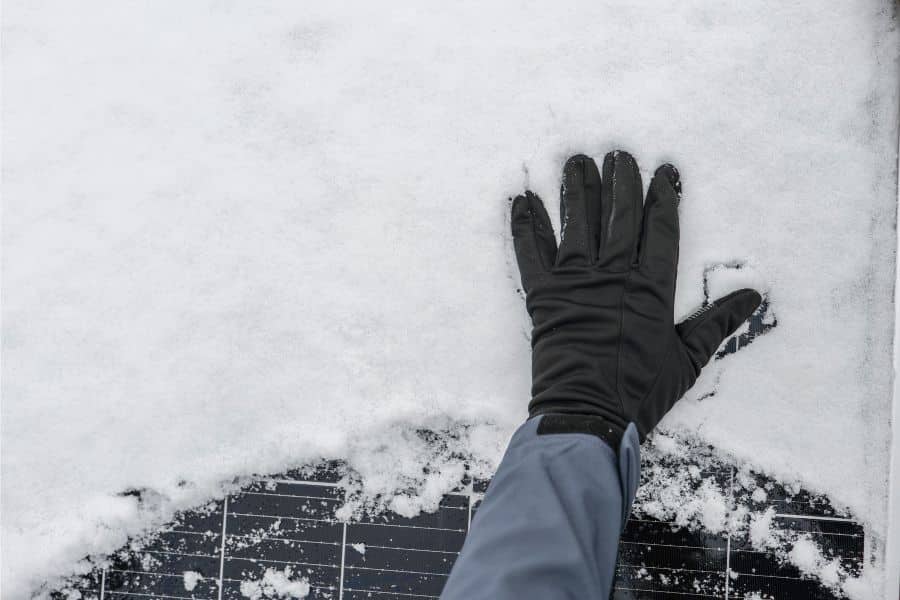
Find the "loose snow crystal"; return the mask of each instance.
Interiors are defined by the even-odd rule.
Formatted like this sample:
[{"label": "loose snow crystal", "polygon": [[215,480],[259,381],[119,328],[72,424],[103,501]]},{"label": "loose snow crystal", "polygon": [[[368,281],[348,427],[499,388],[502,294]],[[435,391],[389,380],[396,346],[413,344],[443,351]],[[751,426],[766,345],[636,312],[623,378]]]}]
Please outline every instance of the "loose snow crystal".
[{"label": "loose snow crystal", "polygon": [[814,576],[827,585],[834,586],[838,584],[843,571],[837,559],[826,559],[819,548],[812,539],[807,536],[799,539],[795,542],[788,556],[793,564],[799,567],[802,574],[809,576]]},{"label": "loose snow crystal", "polygon": [[773,537],[772,528],[773,521],[775,514],[775,507],[770,507],[762,513],[751,516],[749,522],[749,534],[750,540],[754,547],[762,549],[769,548],[778,545],[778,540]]},{"label": "loose snow crystal", "polygon": [[[553,216],[565,157],[620,148],[634,152],[646,178],[663,161],[674,161],[683,175],[678,317],[699,305],[705,268],[737,260],[748,266],[714,291],[761,281],[767,291],[779,325],[742,352],[721,361],[696,386],[717,394],[686,398],[663,425],[698,433],[717,447],[783,480],[800,480],[868,521],[870,540],[884,534],[885,520],[896,164],[897,44],[889,0],[795,3],[772,0],[720,3],[685,0],[662,7],[622,0],[548,2],[523,9],[520,2],[362,2],[291,3],[73,2],[10,0],[3,5],[2,577],[4,598],[24,598],[118,547],[181,510],[217,498],[252,474],[274,474],[319,458],[348,458],[358,474],[345,515],[380,507],[408,514],[432,508],[466,470],[454,450],[429,450],[413,431],[437,430],[483,470],[495,465],[511,432],[525,418],[530,389],[529,328],[510,244],[507,198],[529,186],[544,197]],[[677,518],[721,531],[733,521],[709,482]]]},{"label": "loose snow crystal", "polygon": [[192,571],[186,571],[183,573],[184,587],[186,591],[193,591],[196,587],[199,582],[203,580],[202,574]]},{"label": "loose snow crystal", "polygon": [[[856,600],[870,600],[879,584],[879,578],[867,570],[860,575],[847,571],[838,558],[827,558],[822,549],[809,534],[799,533],[780,523],[774,505],[759,509],[758,474],[745,466],[732,477],[725,475],[731,471],[718,452],[689,437],[676,435],[654,434],[642,450],[642,479],[633,510],[637,516],[649,516],[674,522],[682,528],[727,534],[733,543],[747,541],[754,550],[772,555],[777,561],[793,563],[803,576],[815,579],[838,594]],[[785,502],[790,502],[794,493],[786,487]],[[699,477],[693,469],[710,476]],[[739,575],[735,572],[729,572],[733,579]]]},{"label": "loose snow crystal", "polygon": [[271,568],[267,568],[261,580],[247,580],[240,582],[241,595],[252,600],[277,599],[304,598],[309,594],[310,586],[306,578],[292,579],[292,569],[288,565],[283,571]]}]

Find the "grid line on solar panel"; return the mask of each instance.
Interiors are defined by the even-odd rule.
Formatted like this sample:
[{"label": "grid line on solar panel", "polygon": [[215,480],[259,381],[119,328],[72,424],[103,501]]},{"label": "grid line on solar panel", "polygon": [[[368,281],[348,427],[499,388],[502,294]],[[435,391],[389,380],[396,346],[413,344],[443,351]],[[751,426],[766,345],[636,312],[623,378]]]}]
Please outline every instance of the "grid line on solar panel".
[{"label": "grid line on solar panel", "polygon": [[289,480],[277,478],[264,478],[248,486],[248,489],[270,489],[274,486],[276,488],[282,487],[308,489],[311,493],[313,490],[327,494],[344,494],[344,487],[337,482],[329,482],[314,480],[303,480],[299,479]]},{"label": "grid line on solar panel", "polygon": [[643,564],[633,564],[623,563],[619,562],[618,566],[623,567],[627,567],[637,569],[641,569],[659,571],[668,571],[682,573],[682,572],[691,573],[703,573],[724,575],[724,571],[720,570],[694,569],[683,567],[656,567]]},{"label": "grid line on solar panel", "polygon": [[345,588],[362,589],[370,589],[396,592],[413,593],[419,593],[427,595],[440,595],[448,576],[441,574],[410,573],[405,571],[395,571],[379,569],[375,570],[348,569],[345,572],[345,579],[344,584]]},{"label": "grid line on solar panel", "polygon": [[265,480],[270,481],[275,483],[291,485],[296,484],[302,484],[327,488],[335,488],[339,486],[337,481],[332,482],[330,481],[321,481],[303,478],[293,479],[274,478]]},{"label": "grid line on solar panel", "polygon": [[723,598],[722,594],[707,594],[699,592],[681,592],[665,590],[651,590],[634,588],[620,587],[622,588],[617,587],[615,591],[634,592],[640,594],[639,598],[644,598],[646,594],[650,594],[656,597],[662,597],[666,595],[671,595],[695,597],[706,598]]},{"label": "grid line on solar panel", "polygon": [[773,517],[780,518],[790,518],[812,520],[836,522],[855,523],[853,519],[845,517],[834,517],[828,516],[810,515],[799,513],[775,513]]},{"label": "grid line on solar panel", "polygon": [[299,494],[285,494],[269,492],[247,491],[240,494],[242,496],[269,496],[278,497],[295,498],[317,500],[323,502],[339,502],[340,498],[333,498],[318,496],[314,496]]},{"label": "grid line on solar panel", "polygon": [[622,545],[647,546],[652,547],[677,548],[684,549],[692,549],[726,551],[722,548],[718,548],[698,545],[681,545],[636,541],[620,541],[621,546]]},{"label": "grid line on solar panel", "polygon": [[[117,573],[141,575],[155,576],[176,577],[183,578],[183,575],[179,573],[171,573],[155,571],[148,571],[129,569],[119,569],[110,567],[107,573]],[[210,580],[217,580],[217,578],[210,578]]]},{"label": "grid line on solar panel", "polygon": [[153,554],[157,554],[170,555],[190,557],[205,558],[219,558],[219,554],[211,555],[180,552],[176,552],[159,550],[141,550],[142,553]]},{"label": "grid line on solar panel", "polygon": [[339,576],[339,600],[343,600],[344,594],[344,585],[345,575],[346,559],[347,537],[347,526],[344,522],[342,529],[341,554],[341,564]]},{"label": "grid line on solar panel", "polygon": [[315,540],[300,540],[293,538],[277,538],[273,537],[262,539],[252,536],[236,536],[228,534],[229,539],[235,538],[248,540],[240,545],[232,544],[230,556],[237,556],[236,552],[240,552],[255,548],[263,548],[265,544],[281,544],[295,550],[298,544],[315,544],[319,546],[333,546],[339,549],[341,542],[323,542]]},{"label": "grid line on solar panel", "polygon": [[344,588],[346,592],[358,593],[367,594],[375,594],[408,598],[425,598],[434,599],[440,596],[429,595],[391,591],[386,591],[366,589]]},{"label": "grid line on solar panel", "polygon": [[626,567],[663,570],[689,571],[696,573],[725,573],[725,554],[711,559],[706,557],[696,557],[689,554],[681,554],[674,552],[664,557],[635,555],[621,557],[617,566]]},{"label": "grid line on solar panel", "polygon": [[431,530],[377,526],[362,524],[349,524],[347,530],[347,540],[352,544],[357,543],[370,544],[391,547],[402,547],[419,550],[428,549],[457,552],[462,548],[466,533],[462,531],[437,531]]},{"label": "grid line on solar panel", "polygon": [[221,540],[219,551],[219,570],[218,574],[219,588],[217,596],[217,600],[222,600],[225,576],[224,576],[227,535],[228,511],[228,497],[226,496],[223,501],[222,508],[222,517]]},{"label": "grid line on solar panel", "polygon": [[861,538],[864,534],[864,529],[856,523],[851,521],[843,521],[812,519],[808,519],[800,515],[793,515],[783,518],[779,518],[779,522],[786,525],[790,529],[811,533],[817,535],[850,538]]},{"label": "grid line on solar panel", "polygon": [[445,554],[458,555],[459,551],[454,551],[431,549],[414,548],[398,546],[385,546],[366,543],[365,546],[367,551],[370,549],[381,549],[405,551],[418,552],[428,552]]},{"label": "grid line on solar panel", "polygon": [[371,567],[352,565],[346,565],[345,570],[371,571],[378,572],[398,573],[418,575],[437,576],[447,576],[449,573],[443,573],[420,571],[401,569],[395,569],[380,567]]},{"label": "grid line on solar panel", "polygon": [[412,518],[392,513],[386,513],[378,515],[365,515],[356,522],[363,523],[382,524],[395,526],[428,527],[439,529],[463,531],[467,528],[467,515],[461,507],[446,507],[431,513],[424,513]]},{"label": "grid line on solar panel", "polygon": [[[724,593],[726,599],[730,596],[731,574],[732,531],[729,527],[726,537],[726,555]],[[735,469],[730,467],[729,472],[728,499],[727,503],[729,507],[733,507],[735,502]]]},{"label": "grid line on solar panel", "polygon": [[778,580],[801,581],[816,583],[814,580],[804,578],[799,576],[777,575],[754,573],[738,573],[734,579],[738,580],[743,577],[751,577],[756,578]]},{"label": "grid line on solar panel", "polygon": [[194,536],[200,536],[218,540],[220,534],[216,533],[206,532],[185,530],[174,528],[161,532],[162,535],[169,533],[174,534]]},{"label": "grid line on solar panel", "polygon": [[240,557],[226,556],[225,558],[226,562],[239,563],[245,562],[254,565],[264,565],[269,563],[273,564],[303,567],[330,568],[339,568],[341,565],[334,563],[317,563],[298,561],[284,561],[275,559],[263,558],[252,558],[254,559]]},{"label": "grid line on solar panel", "polygon": [[318,545],[314,546],[306,546],[296,543],[288,545],[275,541],[267,540],[258,544],[240,548],[227,554],[227,558],[244,559],[252,560],[257,559],[284,562],[293,562],[307,564],[339,564],[340,547],[335,545],[327,546]]},{"label": "grid line on solar panel", "polygon": [[[388,522],[366,521],[359,521],[355,523],[376,526],[429,530],[459,532],[465,532],[465,529],[417,525],[392,523]],[[297,517],[282,515],[277,515],[254,513],[230,512],[229,515],[233,515],[245,517],[260,517],[274,519],[288,519],[293,520],[337,524],[343,523],[335,519],[319,519],[308,517]]]},{"label": "grid line on solar panel", "polygon": [[276,515],[257,513],[229,512],[229,515],[232,515],[246,517],[258,517],[274,519],[286,519],[298,521],[305,521],[327,523],[332,524],[341,523],[335,519],[320,519],[309,517],[298,517],[283,515]]},{"label": "grid line on solar panel", "polygon": [[[316,540],[309,538],[305,538],[287,537],[288,534],[296,533],[289,530],[283,530],[279,528],[274,530],[267,530],[263,533],[259,532],[247,533],[234,533],[228,532],[227,539],[243,540],[268,539],[287,542],[294,541],[298,542],[339,545],[339,541]],[[329,525],[334,525],[339,523],[333,522],[325,524]],[[309,530],[314,530],[314,527],[310,527]]]},{"label": "grid line on solar panel", "polygon": [[117,596],[130,596],[148,598],[159,598],[179,600],[192,600],[193,596],[176,596],[160,594],[149,594],[133,592],[111,591],[103,597],[107,599]]}]

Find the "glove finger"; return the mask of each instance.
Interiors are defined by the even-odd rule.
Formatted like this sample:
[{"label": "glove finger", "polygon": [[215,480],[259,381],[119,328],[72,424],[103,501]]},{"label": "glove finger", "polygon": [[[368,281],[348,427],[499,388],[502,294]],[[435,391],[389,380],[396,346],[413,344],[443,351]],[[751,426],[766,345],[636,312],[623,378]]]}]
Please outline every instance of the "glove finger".
[{"label": "glove finger", "polygon": [[760,305],[763,297],[754,289],[743,289],[731,293],[702,308],[689,318],[677,325],[676,329],[695,368],[699,371],[709,360],[724,340],[732,334],[743,322],[747,320]]},{"label": "glove finger", "polygon": [[650,184],[644,209],[643,224],[639,253],[642,268],[651,275],[652,279],[661,283],[674,294],[679,248],[679,224],[677,208],[679,203],[680,180],[677,170],[670,165],[662,165],[656,172]]},{"label": "glove finger", "polygon": [[532,287],[535,278],[548,271],[555,261],[557,249],[551,222],[541,199],[536,195],[529,191],[523,196],[518,196],[513,200],[511,214],[511,225],[515,251],[524,290],[528,292]]},{"label": "glove finger", "polygon": [[596,164],[591,158],[583,155],[577,155],[569,158],[564,167],[560,204],[561,230],[559,251],[556,262],[557,266],[586,266],[595,262],[600,235],[600,174]]},{"label": "glove finger", "polygon": [[606,154],[603,166],[601,202],[601,218],[602,228],[598,264],[603,268],[615,271],[627,271],[637,259],[637,243],[641,226],[643,198],[641,177],[635,159],[625,151],[616,151]]}]

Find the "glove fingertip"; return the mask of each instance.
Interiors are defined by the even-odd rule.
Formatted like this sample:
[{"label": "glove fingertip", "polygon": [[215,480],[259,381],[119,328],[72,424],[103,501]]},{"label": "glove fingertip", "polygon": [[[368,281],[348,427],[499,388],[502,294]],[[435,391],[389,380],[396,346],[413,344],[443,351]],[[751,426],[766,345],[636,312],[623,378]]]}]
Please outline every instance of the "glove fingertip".
[{"label": "glove fingertip", "polygon": [[733,327],[728,335],[732,333],[758,309],[762,302],[762,296],[757,290],[749,288],[745,288],[731,294],[729,299],[732,313],[735,317]]},{"label": "glove fingertip", "polygon": [[762,302],[762,295],[754,289],[746,288],[728,294],[718,299],[675,327],[688,350],[695,367],[701,368],[707,363],[724,340],[733,335],[750,316],[755,312]]},{"label": "glove fingertip", "polygon": [[511,206],[511,213],[513,220],[524,218],[527,218],[529,214],[528,207],[528,198],[524,195],[518,195],[513,198],[510,198]]},{"label": "glove fingertip", "polygon": [[677,189],[680,185],[680,174],[677,168],[670,163],[664,163],[656,169],[654,175],[664,177],[669,182],[673,189]]}]

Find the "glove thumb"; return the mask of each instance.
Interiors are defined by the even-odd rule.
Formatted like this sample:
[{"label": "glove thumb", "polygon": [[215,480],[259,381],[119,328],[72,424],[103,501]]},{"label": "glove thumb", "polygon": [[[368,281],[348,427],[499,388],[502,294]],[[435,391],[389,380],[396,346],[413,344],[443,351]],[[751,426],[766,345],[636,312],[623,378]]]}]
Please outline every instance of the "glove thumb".
[{"label": "glove thumb", "polygon": [[676,326],[676,330],[697,373],[706,365],[723,340],[732,335],[737,328],[752,315],[762,301],[761,295],[754,289],[742,289],[724,296],[702,308]]}]

